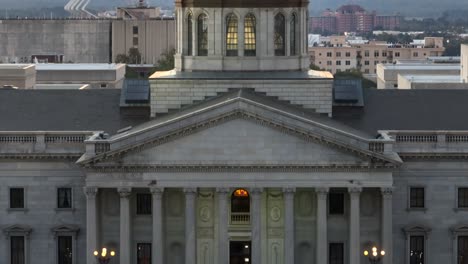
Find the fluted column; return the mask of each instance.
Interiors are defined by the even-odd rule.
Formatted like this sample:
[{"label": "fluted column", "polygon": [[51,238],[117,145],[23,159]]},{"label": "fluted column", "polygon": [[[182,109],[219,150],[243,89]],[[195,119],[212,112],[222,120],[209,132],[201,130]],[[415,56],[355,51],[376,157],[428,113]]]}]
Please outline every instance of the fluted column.
[{"label": "fluted column", "polygon": [[98,238],[97,221],[97,207],[96,196],[98,192],[98,187],[84,187],[84,191],[86,196],[86,264],[95,264],[95,258],[93,252],[98,249],[97,242]]},{"label": "fluted column", "polygon": [[285,263],[294,263],[295,243],[295,236],[294,213],[294,198],[295,188],[283,188],[284,204],[285,207],[284,212],[284,224],[285,232],[284,249]]},{"label": "fluted column", "polygon": [[316,264],[328,264],[327,246],[328,248],[327,227],[327,202],[328,188],[322,187],[320,188],[316,188],[317,208],[316,235],[317,233],[316,246]]},{"label": "fluted column", "polygon": [[392,239],[392,197],[393,187],[386,187],[381,189],[382,197],[382,238],[381,236],[382,244],[382,248],[386,253],[383,259],[383,264],[393,264]]},{"label": "fluted column", "polygon": [[120,196],[120,255],[119,253],[120,259],[121,264],[127,263],[131,263],[131,236],[130,231],[131,233],[130,205],[129,198],[131,194],[131,188],[126,187],[122,188],[118,188],[117,190]]},{"label": "fluted column", "polygon": [[217,264],[229,264],[229,247],[228,224],[228,198],[229,188],[217,188],[218,212],[218,259]]},{"label": "fluted column", "polygon": [[196,200],[197,188],[184,188],[185,198],[185,264],[196,264],[197,260],[196,259],[196,216],[195,214],[196,210]]},{"label": "fluted column", "polygon": [[162,212],[163,214],[162,205],[162,199],[164,188],[156,187],[151,187],[150,190],[152,194],[152,264],[164,264],[164,251],[163,228],[163,223]]},{"label": "fluted column", "polygon": [[253,188],[250,192],[252,198],[251,217],[251,221],[252,251],[251,255],[252,259],[252,264],[261,264],[261,250],[262,252],[261,243],[261,203],[262,193],[263,189],[259,188]]},{"label": "fluted column", "polygon": [[350,243],[349,247],[350,253],[349,252],[350,260],[349,264],[360,264],[360,253],[361,249],[360,244],[360,194],[363,188],[357,187],[352,187],[348,189],[350,197],[350,204],[349,235],[349,239]]}]

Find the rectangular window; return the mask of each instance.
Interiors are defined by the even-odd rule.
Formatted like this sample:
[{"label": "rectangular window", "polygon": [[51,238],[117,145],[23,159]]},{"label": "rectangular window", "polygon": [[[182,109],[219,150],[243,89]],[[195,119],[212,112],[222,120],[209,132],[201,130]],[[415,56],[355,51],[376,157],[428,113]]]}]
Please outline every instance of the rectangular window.
[{"label": "rectangular window", "polygon": [[133,46],[138,46],[138,41],[139,43],[138,38],[138,37],[133,37]]},{"label": "rectangular window", "polygon": [[15,209],[24,208],[24,188],[10,188],[10,208]]},{"label": "rectangular window", "polygon": [[382,56],[385,57],[387,56],[387,52],[386,51],[382,51]]},{"label": "rectangular window", "polygon": [[341,52],[336,52],[336,57],[341,57]]},{"label": "rectangular window", "polygon": [[425,200],[424,193],[424,188],[422,187],[411,187],[410,190],[410,208],[424,208],[425,205],[424,200]]},{"label": "rectangular window", "polygon": [[332,65],[332,61],[327,61],[327,65]]},{"label": "rectangular window", "polygon": [[72,258],[73,254],[72,249],[72,237],[70,236],[58,236],[58,264],[72,264]]},{"label": "rectangular window", "polygon": [[364,55],[365,57],[369,57],[370,52],[367,50],[366,50]]},{"label": "rectangular window", "polygon": [[137,246],[137,264],[150,264],[152,263],[151,256],[151,243],[138,243]]},{"label": "rectangular window", "polygon": [[365,66],[366,65],[369,65],[370,64],[369,61],[364,61]]},{"label": "rectangular window", "polygon": [[462,187],[464,188],[458,188],[458,208],[468,208],[468,188],[466,187]]},{"label": "rectangular window", "polygon": [[336,61],[336,65],[341,65],[341,61]]},{"label": "rectangular window", "polygon": [[418,52],[413,52],[413,57],[418,57],[419,53],[418,55]]},{"label": "rectangular window", "polygon": [[351,56],[350,52],[346,52],[345,55],[346,57],[350,57]]},{"label": "rectangular window", "polygon": [[410,264],[424,264],[424,243],[425,237],[423,236],[410,236],[410,253],[409,251]]},{"label": "rectangular window", "polygon": [[457,258],[458,259],[457,263],[464,264],[468,263],[468,236],[458,236],[457,243],[458,243]]},{"label": "rectangular window", "polygon": [[345,65],[350,65],[350,61],[345,61]]},{"label": "rectangular window", "polygon": [[334,192],[330,192],[328,198],[329,196],[329,214],[332,215],[340,215],[344,214],[344,193]]},{"label": "rectangular window", "polygon": [[11,236],[10,239],[10,252],[11,264],[25,264],[25,253],[24,236]]},{"label": "rectangular window", "polygon": [[374,51],[374,57],[379,57],[379,51]]},{"label": "rectangular window", "polygon": [[147,215],[152,213],[151,206],[152,208],[152,198],[151,194],[147,193],[138,193],[137,196],[137,214],[142,215]]},{"label": "rectangular window", "polygon": [[343,243],[330,243],[329,246],[329,264],[343,264],[344,262],[344,247]]},{"label": "rectangular window", "polygon": [[400,52],[395,52],[395,57],[400,57]]},{"label": "rectangular window", "polygon": [[380,61],[374,61],[374,65],[377,65],[379,62]]},{"label": "rectangular window", "polygon": [[57,208],[64,208],[62,209],[68,208],[72,208],[72,189],[70,188],[58,188],[57,191]]},{"label": "rectangular window", "polygon": [[139,33],[139,31],[138,26],[133,26],[133,33],[134,35]]},{"label": "rectangular window", "polygon": [[327,52],[327,57],[332,57],[332,52]]}]

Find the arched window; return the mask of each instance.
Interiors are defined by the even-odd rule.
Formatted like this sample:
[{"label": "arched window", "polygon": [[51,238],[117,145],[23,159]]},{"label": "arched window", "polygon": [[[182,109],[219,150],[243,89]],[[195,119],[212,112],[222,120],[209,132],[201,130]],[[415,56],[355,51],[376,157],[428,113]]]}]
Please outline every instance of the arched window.
[{"label": "arched window", "polygon": [[296,55],[296,22],[297,24],[296,14],[293,13],[291,17],[290,24],[290,55]]},{"label": "arched window", "polygon": [[253,14],[249,14],[245,17],[244,22],[244,56],[256,56],[256,19],[254,15]]},{"label": "arched window", "polygon": [[249,193],[244,189],[237,189],[232,193],[231,198],[231,212],[234,213],[249,213],[250,211],[250,202]]},{"label": "arched window", "polygon": [[207,56],[208,54],[208,25],[207,21],[208,19],[206,14],[200,14],[198,17],[198,22],[197,35],[198,39],[197,43],[198,49],[198,56]]},{"label": "arched window", "polygon": [[237,56],[238,54],[238,20],[235,14],[231,13],[226,18],[226,56]]},{"label": "arched window", "polygon": [[285,54],[285,18],[283,14],[280,13],[275,16],[274,23],[274,42],[275,56],[284,56]]},{"label": "arched window", "polygon": [[192,56],[193,54],[193,32],[192,23],[193,25],[192,17],[192,13],[189,13],[187,17],[187,55]]}]

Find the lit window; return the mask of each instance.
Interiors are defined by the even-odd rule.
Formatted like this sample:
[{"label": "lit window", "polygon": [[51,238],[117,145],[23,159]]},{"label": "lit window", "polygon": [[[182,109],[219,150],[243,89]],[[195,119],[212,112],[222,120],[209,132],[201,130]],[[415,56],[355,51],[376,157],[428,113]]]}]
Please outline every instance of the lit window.
[{"label": "lit window", "polygon": [[192,19],[192,15],[190,12],[187,18],[187,55],[191,56],[193,53],[193,38]]},{"label": "lit window", "polygon": [[234,192],[234,196],[241,197],[247,197],[249,196],[248,192],[244,189],[238,189]]},{"label": "lit window", "polygon": [[410,257],[409,255],[410,260],[410,264],[424,264],[424,247],[425,237],[420,235],[416,235],[414,236],[410,236],[410,253],[409,251]]},{"label": "lit window", "polygon": [[250,204],[249,193],[244,189],[238,189],[233,192],[233,193],[231,197],[231,212],[234,213],[249,213],[250,211]]},{"label": "lit window", "polygon": [[237,56],[238,54],[238,21],[237,17],[233,14],[232,13],[227,16],[226,21],[226,56]]},{"label": "lit window", "polygon": [[285,19],[284,15],[278,13],[275,17],[274,22],[275,20],[274,27],[275,32],[274,35],[274,40],[275,56],[284,56],[285,54]]},{"label": "lit window", "polygon": [[296,14],[292,14],[292,16],[290,22],[290,55],[296,55],[296,19]]},{"label": "lit window", "polygon": [[208,54],[208,25],[207,21],[208,19],[206,14],[202,14],[198,16],[198,43],[198,56],[207,56]]},{"label": "lit window", "polygon": [[254,15],[253,14],[249,14],[245,17],[244,24],[244,55],[247,56],[256,56],[256,19]]}]

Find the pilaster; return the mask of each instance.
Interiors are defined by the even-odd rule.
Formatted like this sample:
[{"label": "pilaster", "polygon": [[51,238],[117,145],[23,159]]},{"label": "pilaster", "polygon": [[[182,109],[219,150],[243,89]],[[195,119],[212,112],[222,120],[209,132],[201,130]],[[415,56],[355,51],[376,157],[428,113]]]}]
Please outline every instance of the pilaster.
[{"label": "pilaster", "polygon": [[125,187],[117,189],[120,197],[120,255],[119,253],[120,259],[120,263],[131,263],[131,233],[130,205],[129,198],[131,194],[131,188]]},{"label": "pilaster", "polygon": [[349,255],[350,259],[349,264],[360,264],[360,254],[361,250],[360,243],[360,195],[362,191],[362,187],[349,187],[348,190],[350,197],[350,214],[349,225],[350,223],[349,230],[349,251],[350,249]]},{"label": "pilaster", "polygon": [[84,192],[86,196],[86,264],[95,264],[95,258],[93,253],[98,247],[97,243],[98,241],[97,218],[97,206],[96,197],[98,193],[98,187],[84,187]]},{"label": "pilaster", "polygon": [[196,264],[197,257],[196,252],[196,243],[197,245],[196,236],[196,217],[195,213],[196,209],[196,202],[197,188],[184,188],[185,198],[185,264]]},{"label": "pilaster", "polygon": [[217,264],[229,264],[229,246],[228,223],[228,198],[229,188],[217,188],[218,212],[218,259]]},{"label": "pilaster", "polygon": [[162,205],[162,200],[164,188],[156,187],[151,187],[150,190],[152,194],[152,264],[164,264],[164,246],[163,227],[163,223],[162,212],[163,214]]},{"label": "pilaster", "polygon": [[261,201],[263,189],[261,188],[254,188],[250,190],[251,198],[252,196],[251,219],[251,233],[252,253],[251,255],[252,259],[252,263],[262,263],[262,257],[261,259],[262,253],[261,232],[262,228],[261,223]]},{"label": "pilaster", "polygon": [[294,259],[295,255],[295,236],[294,213],[294,197],[296,189],[291,187],[283,188],[284,206],[285,206],[284,210],[285,214],[284,227],[285,231],[284,238],[284,263],[295,263]]},{"label": "pilaster", "polygon": [[383,259],[383,264],[393,264],[393,252],[392,243],[393,245],[392,238],[393,238],[392,233],[392,201],[393,187],[385,187],[381,188],[382,200],[382,221],[381,232],[382,230],[381,238],[382,248],[386,253]]},{"label": "pilaster", "polygon": [[327,250],[328,246],[327,229],[327,198],[329,189],[324,187],[316,188],[317,210],[316,232],[317,236],[316,241],[316,264],[328,264],[328,257]]}]

